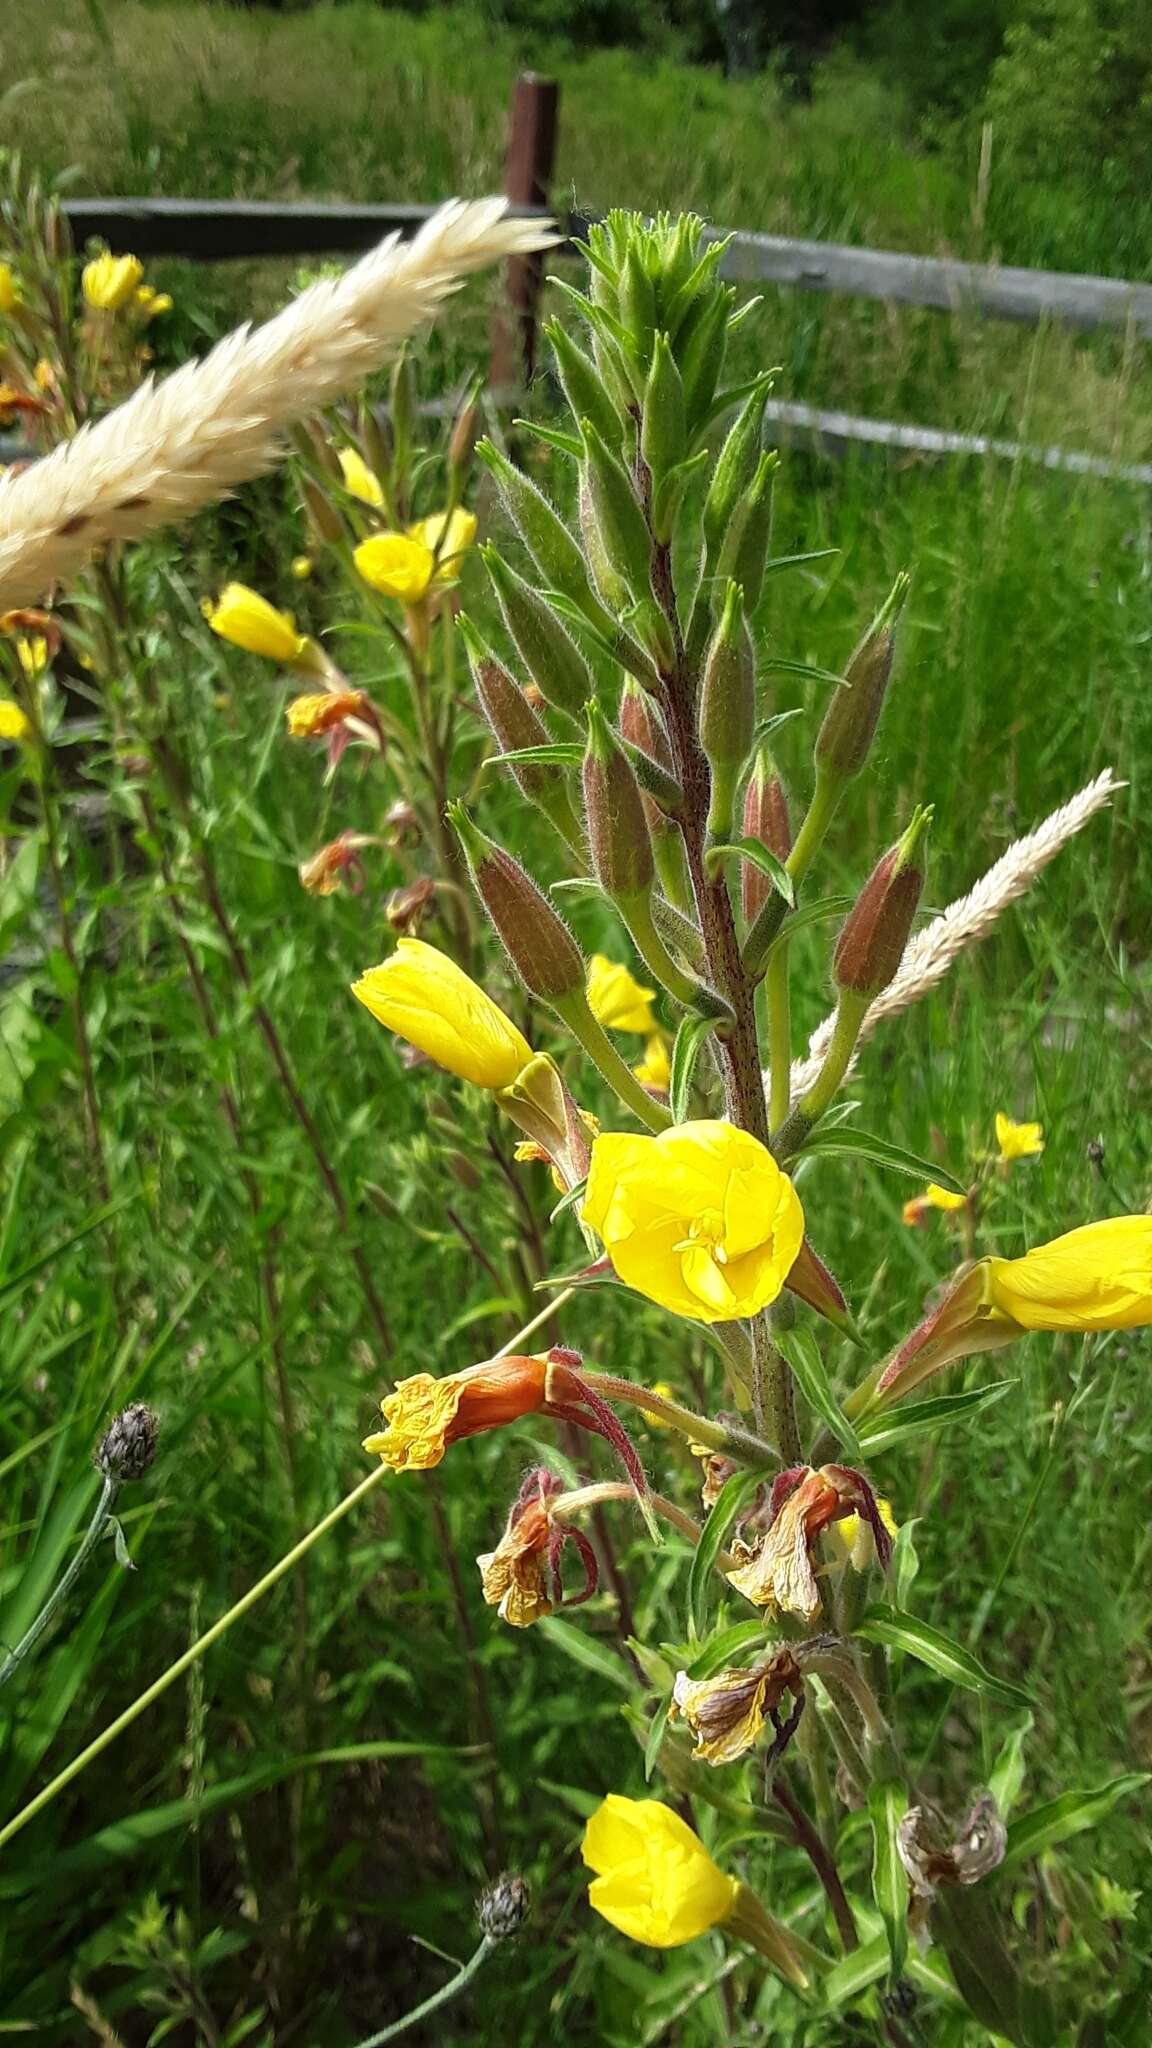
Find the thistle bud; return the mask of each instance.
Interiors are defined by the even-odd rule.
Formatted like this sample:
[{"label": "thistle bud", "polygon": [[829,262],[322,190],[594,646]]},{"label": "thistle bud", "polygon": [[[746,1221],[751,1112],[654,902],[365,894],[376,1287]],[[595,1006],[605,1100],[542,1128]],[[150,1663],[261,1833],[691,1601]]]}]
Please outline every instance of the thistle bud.
[{"label": "thistle bud", "polygon": [[[457,622],[467,650],[477,698],[491,730],[502,752],[508,753],[549,744],[551,734],[509,671],[492,655],[463,614]],[[510,772],[524,795],[552,818],[567,839],[579,844],[579,831],[567,791],[564,770],[557,764],[510,762]]]},{"label": "thistle bud", "polygon": [[559,321],[552,321],[545,330],[553,350],[561,384],[574,419],[591,418],[609,445],[619,444],[622,432],[622,422],[615,404],[596,365]]},{"label": "thistle bud", "polygon": [[548,587],[567,595],[603,631],[613,634],[615,623],[597,599],[590,585],[586,556],[579,543],[538,487],[500,453],[488,438],[477,443],[475,452],[493,477],[502,503]]},{"label": "thistle bud", "polygon": [[780,456],[772,452],[761,454],[746,494],[728,526],[717,564],[719,588],[723,588],[723,579],[730,578],[742,585],[748,613],[754,612],[759,601],[771,536],[774,484]]},{"label": "thistle bud", "polygon": [[667,334],[656,333],[643,404],[641,431],[641,453],[656,483],[685,458],[686,432],[683,385]]},{"label": "thistle bud", "polygon": [[593,700],[587,705],[588,743],[583,766],[584,802],[593,870],[602,889],[613,902],[628,902],[650,894],[654,875],[653,851],[637,777],[598,704]]},{"label": "thistle bud", "polygon": [[896,623],[908,593],[910,577],[903,573],[897,577],[887,600],[853,652],[845,669],[843,685],[835,690],[817,737],[814,753],[816,765],[826,775],[845,782],[861,770],[873,743],[893,667]]},{"label": "thistle bud", "polygon": [[651,593],[651,539],[643,510],[630,475],[588,417],[580,422],[587,460],[581,465],[585,517],[595,529],[603,553],[637,599]]},{"label": "thistle bud", "polygon": [[460,839],[478,895],[519,976],[529,992],[550,1004],[573,994],[583,999],[586,977],[585,963],[567,925],[523,868],[478,829],[459,803],[448,806],[448,815]]},{"label": "thistle bud", "polygon": [[842,929],[834,954],[833,973],[838,988],[872,1000],[888,986],[898,970],[911,931],[924,880],[921,850],[932,816],[931,807],[918,808],[901,840],[880,859]]},{"label": "thistle bud", "polygon": [[573,716],[579,716],[593,688],[590,670],[569,634],[546,602],[509,566],[491,544],[485,544],[480,551],[495,590],[505,623],[532,679],[548,702]]},{"label": "thistle bud", "polygon": [[[745,794],[742,823],[742,835],[759,841],[782,862],[786,860],[792,846],[792,833],[786,792],[767,750],[761,749],[757,754],[753,773]],[[773,892],[767,875],[748,860],[741,866],[741,893],[743,914],[750,924]]]},{"label": "thistle bud", "polygon": [[759,381],[733,425],[720,452],[706,498],[702,518],[704,538],[710,552],[719,552],[730,523],[737,512],[755,476],[761,454],[761,438],[765,408],[772,381],[772,376],[766,376]]},{"label": "thistle bud", "polygon": [[723,839],[730,833],[736,783],[752,744],[755,727],[755,653],[744,613],[744,593],[738,584],[729,581],[721,617],[706,658],[701,693],[699,720],[700,739],[712,769],[712,791],[708,830],[713,838]]},{"label": "thistle bud", "polygon": [[153,1410],[143,1403],[133,1403],[115,1417],[94,1453],[94,1463],[104,1476],[119,1483],[136,1480],[142,1477],[153,1463],[156,1451],[158,1420]]},{"label": "thistle bud", "polygon": [[531,1895],[526,1881],[517,1874],[505,1871],[479,1897],[476,1908],[477,1918],[482,1934],[491,1942],[504,1941],[516,1934],[528,1918],[531,1907]]}]

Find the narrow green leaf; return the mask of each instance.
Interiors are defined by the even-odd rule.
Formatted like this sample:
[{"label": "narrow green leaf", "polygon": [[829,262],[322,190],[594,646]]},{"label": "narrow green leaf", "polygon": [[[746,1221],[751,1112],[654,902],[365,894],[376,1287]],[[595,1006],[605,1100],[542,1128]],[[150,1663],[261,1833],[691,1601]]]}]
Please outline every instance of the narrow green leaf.
[{"label": "narrow green leaf", "polygon": [[537,1625],[537,1630],[573,1661],[583,1666],[626,1693],[631,1692],[631,1679],[623,1661],[598,1639],[557,1616],[544,1617]]},{"label": "narrow green leaf", "polygon": [[494,754],[488,757],[489,765],[519,764],[577,766],[582,762],[584,749],[576,743],[556,742]]},{"label": "narrow green leaf", "polygon": [[828,1154],[862,1157],[879,1166],[903,1173],[921,1181],[933,1181],[955,1193],[966,1194],[965,1186],[941,1166],[873,1134],[848,1126],[829,1129],[819,1126],[803,1147],[805,1156]]},{"label": "narrow green leaf", "polygon": [[902,1649],[954,1684],[1015,1705],[1031,1706],[1032,1701],[1025,1689],[994,1676],[966,1649],[943,1632],[902,1610],[876,1604],[867,1607],[854,1632],[889,1648]]},{"label": "narrow green leaf", "polygon": [[652,1716],[645,1745],[644,1762],[644,1774],[646,1782],[650,1782],[657,1763],[666,1727],[670,1704],[670,1699],[665,1699],[660,1702]]},{"label": "narrow green leaf", "polygon": [[890,1951],[887,1933],[880,1933],[844,1957],[822,1978],[820,1987],[824,2002],[832,2009],[842,2006],[885,1975],[889,1967]]},{"label": "narrow green leaf", "polygon": [[579,438],[557,429],[548,428],[536,422],[517,418],[513,425],[532,434],[537,440],[561,453],[579,460],[583,453],[583,445]]},{"label": "narrow green leaf", "polygon": [[1025,1745],[1034,1725],[1033,1716],[1028,1713],[1015,1729],[1010,1732],[1002,1746],[989,1778],[989,1789],[1002,1820],[1007,1821],[1020,1793],[1025,1773]]},{"label": "narrow green leaf", "polygon": [[674,1041],[670,1063],[671,1074],[669,1096],[670,1111],[674,1123],[682,1123],[686,1119],[692,1078],[698,1057],[706,1038],[715,1028],[715,1019],[687,1015],[680,1023]]},{"label": "narrow green leaf", "polygon": [[693,1557],[688,1584],[690,1627],[697,1634],[702,1633],[706,1623],[710,1575],[730,1528],[741,1508],[763,1482],[764,1474],[754,1469],[737,1472],[722,1487],[709,1515]]},{"label": "narrow green leaf", "polygon": [[835,685],[848,687],[843,676],[837,673],[815,665],[774,657],[768,659],[764,665],[766,671],[794,674]]},{"label": "narrow green leaf", "polygon": [[799,932],[818,923],[847,915],[853,906],[853,898],[846,896],[838,896],[817,900],[799,907],[786,920],[780,931],[763,956],[766,965],[780,946],[788,945]]},{"label": "narrow green leaf", "polygon": [[801,1326],[790,1331],[780,1330],[774,1333],[774,1341],[792,1370],[809,1405],[833,1433],[855,1462],[862,1461],[860,1443],[851,1424],[843,1413],[831,1390],[824,1361],[812,1331]]},{"label": "narrow green leaf", "polygon": [[1003,1868],[1012,1868],[1082,1831],[1097,1825],[1123,1800],[1152,1781],[1152,1772],[1130,1772],[1092,1790],[1069,1791],[1025,1814],[1009,1828],[1007,1847]]},{"label": "narrow green leaf", "polygon": [[897,1847],[897,1829],[908,1807],[907,1789],[901,1780],[893,1778],[877,1780],[868,1790],[868,1807],[873,1833],[872,1889],[876,1905],[884,1921],[890,1956],[890,1976],[893,1981],[901,1974],[907,1949],[908,1880]]},{"label": "narrow green leaf", "polygon": [[1012,1388],[1018,1385],[1017,1380],[1002,1380],[983,1388],[971,1389],[952,1395],[941,1396],[888,1413],[881,1411],[861,1420],[857,1430],[860,1442],[869,1455],[925,1433],[936,1433],[955,1421],[968,1419],[1001,1399]]},{"label": "narrow green leaf", "polygon": [[746,859],[768,877],[776,891],[790,907],[796,902],[792,880],[783,863],[756,838],[744,837],[735,842],[714,845],[709,848],[706,857],[706,864],[709,874],[714,877],[719,871],[725,858],[736,856]]},{"label": "narrow green leaf", "polygon": [[692,1679],[707,1678],[726,1666],[750,1647],[766,1642],[763,1619],[736,1624],[710,1637],[697,1654],[693,1654],[693,1645],[661,1645],[664,1652],[678,1665],[683,1665]]},{"label": "narrow green leaf", "polygon": [[555,1220],[570,1209],[582,1205],[587,1189],[587,1177],[584,1177],[563,1195],[557,1202],[550,1214],[550,1222]]},{"label": "narrow green leaf", "polygon": [[465,1330],[478,1322],[495,1315],[501,1315],[511,1312],[515,1313],[520,1305],[515,1298],[504,1296],[491,1296],[465,1309],[440,1333],[439,1342],[441,1348]]},{"label": "narrow green leaf", "polygon": [[839,555],[843,551],[837,548],[827,548],[810,551],[800,552],[765,560],[763,572],[765,577],[788,569],[818,562]]}]

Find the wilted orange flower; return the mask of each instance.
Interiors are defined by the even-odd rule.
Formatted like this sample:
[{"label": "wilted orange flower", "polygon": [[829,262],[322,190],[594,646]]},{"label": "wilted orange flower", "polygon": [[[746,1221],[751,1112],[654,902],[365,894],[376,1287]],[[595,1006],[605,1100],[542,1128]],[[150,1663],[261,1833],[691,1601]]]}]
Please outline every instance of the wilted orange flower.
[{"label": "wilted orange flower", "polygon": [[[563,1491],[563,1482],[546,1468],[539,1468],[527,1476],[496,1550],[477,1559],[486,1604],[497,1607],[500,1617],[514,1627],[525,1627],[553,1612],[556,1607],[580,1604],[595,1592],[599,1579],[594,1551],[580,1531],[552,1517],[550,1502]],[[580,1593],[565,1597],[560,1577],[560,1559],[565,1544],[569,1540],[577,1547],[584,1565],[585,1583]]]},{"label": "wilted orange flower", "polygon": [[[782,1645],[766,1660],[745,1670],[728,1669],[702,1680],[693,1680],[681,1670],[674,1684],[672,1714],[684,1717],[697,1745],[693,1755],[715,1766],[736,1761],[757,1742],[767,1718],[771,1718],[779,1747],[785,1746],[798,1725],[804,1694],[803,1680],[790,1647]],[[796,1702],[793,1713],[782,1723],[775,1711],[789,1692]]]},{"label": "wilted orange flower", "polygon": [[366,836],[349,831],[340,835],[299,866],[298,873],[302,886],[311,894],[327,896],[337,892],[342,885],[348,886],[352,893],[359,893],[364,885],[365,873],[359,850],[368,841]]},{"label": "wilted orange flower", "polygon": [[870,1485],[858,1471],[838,1465],[826,1465],[816,1470],[804,1465],[784,1471],[774,1479],[769,1505],[769,1528],[754,1550],[743,1544],[737,1545],[738,1567],[727,1574],[730,1583],[756,1605],[813,1620],[820,1610],[821,1601],[810,1553],[814,1540],[830,1523],[850,1514],[861,1514],[871,1527],[879,1559],[885,1568],[891,1555],[891,1540]]},{"label": "wilted orange flower", "polygon": [[384,749],[383,733],[377,712],[366,692],[344,688],[334,688],[323,692],[311,693],[296,698],[285,708],[290,738],[326,739],[328,743],[328,773],[333,773],[347,747],[354,738],[375,744],[381,753]]}]

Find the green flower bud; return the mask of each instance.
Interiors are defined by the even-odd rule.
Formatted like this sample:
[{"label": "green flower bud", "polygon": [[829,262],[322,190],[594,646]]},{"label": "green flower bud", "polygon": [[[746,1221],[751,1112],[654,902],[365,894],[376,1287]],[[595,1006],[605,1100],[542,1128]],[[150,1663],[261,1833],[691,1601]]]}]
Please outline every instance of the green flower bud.
[{"label": "green flower bud", "polygon": [[834,953],[833,974],[838,989],[872,1000],[886,988],[897,973],[908,941],[923,886],[924,872],[921,849],[932,818],[932,807],[918,808],[901,840],[882,857],[863,889],[842,930]]},{"label": "green flower bud", "polygon": [[641,503],[627,470],[599,433],[591,417],[580,422],[587,457],[580,470],[588,517],[598,534],[602,548],[618,575],[623,578],[637,599],[651,594],[651,539]]},{"label": "green flower bud", "polygon": [[558,320],[552,320],[545,330],[553,351],[561,384],[574,419],[592,418],[608,445],[620,445],[623,429],[621,417],[596,364]]},{"label": "green flower bud", "polygon": [[779,455],[772,451],[761,456],[746,494],[729,523],[717,565],[719,578],[732,578],[742,586],[749,614],[755,611],[762,590],[765,564],[770,546],[775,473],[779,465]]},{"label": "green flower bud", "polygon": [[743,591],[736,582],[728,582],[722,614],[705,661],[699,712],[699,737],[712,769],[712,789],[709,822],[710,836],[723,840],[730,834],[737,781],[753,741],[756,708],[754,647],[744,614]]},{"label": "green flower bud", "polygon": [[675,665],[676,657],[675,641],[668,618],[655,599],[649,597],[628,608],[623,619],[631,634],[648,655],[661,675],[668,675]]},{"label": "green flower bud", "polygon": [[705,541],[711,554],[719,554],[730,524],[753,481],[761,456],[761,439],[766,403],[773,381],[770,374],[760,380],[731,428],[719,455],[703,508],[702,524]]},{"label": "green flower bud", "polygon": [[323,490],[308,475],[302,475],[299,480],[302,501],[310,532],[315,539],[323,543],[337,544],[346,538],[345,524],[337,508]]},{"label": "green flower bud", "polygon": [[655,336],[643,406],[641,432],[641,452],[656,484],[683,459],[686,451],[686,433],[683,384],[667,336],[660,332]]},{"label": "green flower bud", "polygon": [[[792,832],[786,791],[767,751],[761,748],[757,754],[754,769],[745,794],[742,822],[742,836],[758,840],[782,862],[786,861],[792,845]],[[769,878],[751,862],[744,860],[741,864],[741,893],[743,914],[749,926],[773,892]]]},{"label": "green flower bud", "polygon": [[615,902],[627,902],[650,893],[654,876],[653,852],[641,794],[636,775],[598,704],[593,700],[587,705],[588,743],[583,766],[584,804],[593,871],[605,894]]},{"label": "green flower bud", "polygon": [[[492,654],[463,614],[457,624],[465,643],[479,704],[501,751],[507,753],[548,744],[552,736],[510,672]],[[566,785],[565,771],[558,763],[508,763],[510,771],[523,794],[549,817],[570,845],[579,846],[582,838]]]},{"label": "green flower bud", "polygon": [[579,717],[593,687],[588,666],[564,626],[544,600],[504,560],[489,542],[480,551],[498,598],[504,621],[530,675],[546,700],[560,710]]},{"label": "green flower bud", "polygon": [[702,427],[713,401],[723,367],[726,345],[726,331],[734,294],[728,289],[721,289],[706,304],[686,337],[683,329],[677,341],[677,351],[685,396],[685,411],[690,439]]},{"label": "green flower bud", "polygon": [[864,764],[873,743],[893,667],[896,623],[908,593],[910,578],[904,573],[898,576],[886,602],[852,654],[845,670],[844,685],[834,692],[817,737],[813,758],[826,777],[842,782],[855,776]]},{"label": "green flower bud", "polygon": [[520,978],[529,992],[550,1004],[572,995],[584,996],[586,965],[567,925],[523,868],[478,829],[458,802],[448,805],[448,815],[459,837],[481,901]]},{"label": "green flower bud", "polygon": [[548,587],[568,596],[600,631],[611,637],[616,632],[616,622],[598,601],[590,585],[585,554],[580,545],[539,488],[499,452],[488,438],[476,444],[476,453],[495,480],[500,498]]},{"label": "green flower bud", "polygon": [[653,281],[648,272],[641,249],[634,238],[630,241],[625,257],[619,285],[619,317],[641,356],[647,357],[650,350],[657,317],[657,301]]}]

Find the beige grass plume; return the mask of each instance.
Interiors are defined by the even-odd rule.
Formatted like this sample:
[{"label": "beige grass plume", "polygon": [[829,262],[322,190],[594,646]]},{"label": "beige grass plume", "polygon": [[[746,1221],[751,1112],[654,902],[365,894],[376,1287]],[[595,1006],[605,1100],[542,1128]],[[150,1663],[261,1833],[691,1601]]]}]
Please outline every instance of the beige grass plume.
[{"label": "beige grass plume", "polygon": [[280,430],[362,382],[411,331],[432,315],[467,275],[502,259],[544,248],[557,239],[545,223],[507,218],[503,198],[443,205],[407,245],[394,234],[338,279],[315,282],[267,324],[228,335],[203,361],[186,364],[162,382],[148,382],[120,407],[17,476],[0,479],[0,611],[38,600],[56,583],[75,573],[95,545],[112,540],[128,540],[185,517],[276,461]]},{"label": "beige grass plume", "polygon": [[[987,935],[1005,908],[1022,895],[1055,855],[1125,785],[1108,769],[1052,814],[1032,833],[1013,843],[968,894],[954,902],[910,941],[895,978],[866,1014],[860,1042],[870,1037],[878,1026],[907,1009],[940,982],[960,953]],[[831,1038],[833,1021],[830,1016],[813,1032],[806,1057],[792,1066],[791,1089],[793,1100],[815,1081]]]}]

